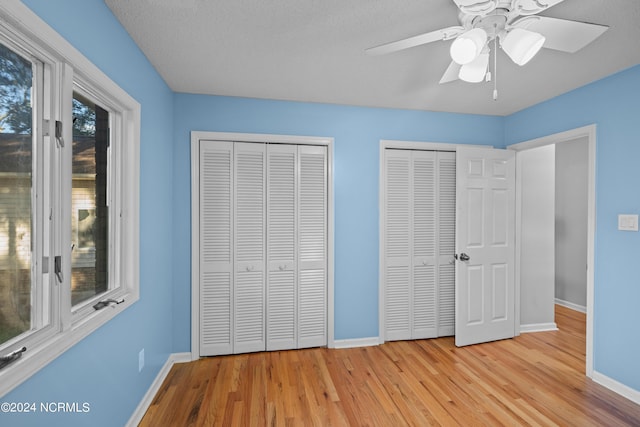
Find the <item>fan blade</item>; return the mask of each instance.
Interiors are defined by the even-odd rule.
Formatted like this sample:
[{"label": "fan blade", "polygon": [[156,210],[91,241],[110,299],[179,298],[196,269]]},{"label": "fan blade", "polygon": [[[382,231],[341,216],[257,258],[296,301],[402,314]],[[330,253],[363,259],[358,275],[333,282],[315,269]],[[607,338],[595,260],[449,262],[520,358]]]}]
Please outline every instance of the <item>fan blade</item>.
[{"label": "fan blade", "polygon": [[517,14],[522,16],[533,15],[545,10],[565,0],[546,0],[542,1],[538,0],[513,0],[513,4],[510,10],[517,12]]},{"label": "fan blade", "polygon": [[454,26],[442,29],[419,35],[364,50],[369,55],[379,55],[391,53],[417,46],[441,40],[448,40],[456,37],[464,31],[464,27],[458,26]]},{"label": "fan blade", "polygon": [[452,60],[447,69],[438,84],[442,84],[458,80],[459,70],[460,72],[461,65],[460,65],[453,61]]},{"label": "fan blade", "polygon": [[498,5],[498,0],[453,0],[462,13],[470,15],[485,16],[494,10],[495,10]]},{"label": "fan blade", "polygon": [[591,43],[608,29],[608,26],[569,20],[548,17],[536,16],[528,16],[515,21],[511,26],[522,28],[542,34],[546,39],[543,47],[550,49],[571,53],[574,53]]}]

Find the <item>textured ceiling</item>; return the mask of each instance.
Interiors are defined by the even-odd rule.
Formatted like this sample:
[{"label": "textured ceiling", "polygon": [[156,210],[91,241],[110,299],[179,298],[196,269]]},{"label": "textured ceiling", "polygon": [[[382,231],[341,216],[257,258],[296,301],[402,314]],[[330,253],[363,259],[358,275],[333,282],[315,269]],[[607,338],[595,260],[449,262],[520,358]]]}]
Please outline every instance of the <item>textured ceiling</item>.
[{"label": "textured ceiling", "polygon": [[497,80],[499,95],[497,102],[492,99],[493,83],[474,84],[457,81],[443,85],[437,84],[450,62],[448,51],[451,41],[437,42],[382,56],[365,56],[366,48],[457,24],[458,9],[451,0],[128,0],[104,0],[173,91],[181,92],[382,107],[499,115],[507,115],[640,63],[640,0],[567,0],[546,10],[542,15],[607,25],[611,28],[586,48],[573,54],[544,49],[527,65],[520,67],[512,63],[502,51],[498,54]]}]

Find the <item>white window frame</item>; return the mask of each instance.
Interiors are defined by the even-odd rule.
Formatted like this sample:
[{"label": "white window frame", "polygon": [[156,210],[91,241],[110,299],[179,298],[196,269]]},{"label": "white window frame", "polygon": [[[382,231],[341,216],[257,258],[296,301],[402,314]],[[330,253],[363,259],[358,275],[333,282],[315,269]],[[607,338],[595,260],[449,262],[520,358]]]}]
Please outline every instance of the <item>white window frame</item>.
[{"label": "white window frame", "polygon": [[[32,323],[41,323],[48,318],[48,324],[0,345],[0,356],[25,346],[27,350],[19,359],[0,370],[0,397],[6,394],[68,349],[137,301],[139,297],[139,182],[140,160],[140,104],[123,90],[29,9],[18,0],[4,0],[0,5],[0,31],[2,39],[43,64],[36,72],[42,74],[43,85],[35,86],[33,97],[38,108],[32,127],[35,141],[33,187],[37,196],[38,207],[34,206],[34,227],[40,232],[33,235],[32,286],[36,287],[35,296],[38,309],[32,312]],[[76,306],[71,307],[71,217],[74,213],[71,206],[72,98],[74,90],[89,96],[110,113],[110,161],[108,172],[110,189],[109,256],[109,290]],[[123,303],[97,310],[92,307],[96,301],[110,299],[125,299]],[[58,283],[54,273],[54,258],[57,254],[62,257],[62,283]],[[64,146],[57,144],[55,136],[55,121],[62,121]]]}]

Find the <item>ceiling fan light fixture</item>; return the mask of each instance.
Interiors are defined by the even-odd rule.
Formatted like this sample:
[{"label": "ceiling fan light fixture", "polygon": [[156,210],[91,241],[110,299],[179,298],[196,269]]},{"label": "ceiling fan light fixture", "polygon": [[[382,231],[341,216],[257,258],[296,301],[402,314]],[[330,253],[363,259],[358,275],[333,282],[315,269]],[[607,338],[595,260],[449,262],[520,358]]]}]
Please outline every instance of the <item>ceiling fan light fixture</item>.
[{"label": "ceiling fan light fixture", "polygon": [[458,76],[462,80],[471,83],[477,83],[481,82],[485,79],[487,72],[489,61],[489,53],[487,52],[485,53],[481,53],[476,59],[469,63],[462,66],[460,69]]},{"label": "ceiling fan light fixture", "polygon": [[524,65],[534,57],[542,47],[546,39],[544,36],[538,33],[520,28],[512,28],[501,41],[501,47],[507,54],[511,58],[513,62],[520,66]]},{"label": "ceiling fan light fixture", "polygon": [[485,30],[481,28],[474,28],[458,36],[451,45],[450,52],[452,60],[460,65],[468,64],[475,60],[481,53],[487,41],[487,34]]}]

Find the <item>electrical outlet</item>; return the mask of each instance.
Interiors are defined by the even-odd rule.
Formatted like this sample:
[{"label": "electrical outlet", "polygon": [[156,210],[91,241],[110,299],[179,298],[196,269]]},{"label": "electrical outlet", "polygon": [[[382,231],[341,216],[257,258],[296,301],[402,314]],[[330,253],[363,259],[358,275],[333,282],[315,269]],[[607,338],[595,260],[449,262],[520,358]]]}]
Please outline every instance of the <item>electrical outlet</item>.
[{"label": "electrical outlet", "polygon": [[139,368],[139,372],[141,372],[144,366],[145,361],[145,357],[144,348],[139,352],[138,362]]}]

